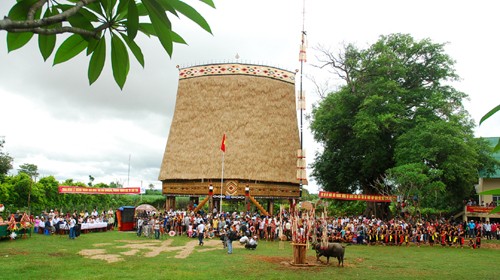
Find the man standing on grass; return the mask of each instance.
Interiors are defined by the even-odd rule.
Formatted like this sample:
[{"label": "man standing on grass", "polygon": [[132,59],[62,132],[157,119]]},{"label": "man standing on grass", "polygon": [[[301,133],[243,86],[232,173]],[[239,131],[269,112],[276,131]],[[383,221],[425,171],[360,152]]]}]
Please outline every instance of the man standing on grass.
[{"label": "man standing on grass", "polygon": [[489,241],[491,238],[491,233],[492,227],[489,221],[485,221],[487,222],[484,225],[483,223],[483,227],[485,234],[486,237]]},{"label": "man standing on grass", "polygon": [[142,232],[143,221],[142,217],[139,217],[137,221],[137,236],[140,237]]},{"label": "man standing on grass", "polygon": [[238,237],[235,225],[231,225],[230,229],[227,235],[227,242],[228,254],[232,254],[233,249],[232,244],[233,241],[238,239]]},{"label": "man standing on grass", "polygon": [[69,238],[71,239],[75,239],[76,236],[75,231],[76,220],[75,219],[72,215],[69,219]]},{"label": "man standing on grass", "polygon": [[203,220],[201,220],[197,227],[197,232],[199,241],[199,245],[202,246],[203,246],[204,242],[203,242],[205,226]]}]

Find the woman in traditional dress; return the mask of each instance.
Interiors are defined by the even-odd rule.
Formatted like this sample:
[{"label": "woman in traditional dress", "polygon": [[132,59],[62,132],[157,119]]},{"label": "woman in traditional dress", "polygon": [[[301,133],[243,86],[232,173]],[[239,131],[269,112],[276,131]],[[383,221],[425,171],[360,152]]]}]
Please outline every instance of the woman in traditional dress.
[{"label": "woman in traditional dress", "polygon": [[461,248],[463,248],[463,246],[465,242],[465,234],[464,230],[459,230],[458,233],[459,243]]},{"label": "woman in traditional dress", "polygon": [[447,232],[445,228],[443,226],[441,229],[440,236],[441,240],[441,244],[442,246],[446,246],[446,240]]},{"label": "woman in traditional dress", "polygon": [[432,228],[430,227],[428,227],[429,239],[429,244],[430,246],[434,246],[435,240],[435,234]]}]

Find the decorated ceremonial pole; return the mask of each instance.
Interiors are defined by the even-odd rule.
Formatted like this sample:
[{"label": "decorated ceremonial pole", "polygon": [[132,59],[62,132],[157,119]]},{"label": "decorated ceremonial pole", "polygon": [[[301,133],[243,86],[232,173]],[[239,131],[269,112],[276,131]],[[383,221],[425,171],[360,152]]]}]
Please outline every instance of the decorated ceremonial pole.
[{"label": "decorated ceremonial pole", "polygon": [[222,214],[222,206],[223,188],[224,168],[224,157],[226,149],[226,135],[224,132],[223,136],[221,146],[220,148],[222,152],[222,167],[221,184],[221,188],[220,205],[220,213],[218,214]]},{"label": "decorated ceremonial pole", "polygon": [[[306,249],[310,231],[311,224],[309,220],[310,218],[309,214],[304,215],[297,209],[295,199],[291,206],[292,237],[293,257],[292,265],[307,265],[306,260]],[[300,70],[300,79],[298,99],[298,108],[300,111],[300,149],[297,154],[297,179],[299,179],[300,185],[299,199],[301,199],[303,188],[303,182],[306,178],[305,171],[306,166],[305,161],[305,154],[303,148],[303,112],[305,108],[305,99],[302,82],[303,76],[303,67],[306,60],[306,42],[305,19],[305,0],[303,2],[303,21],[301,35],[301,42],[299,54]]]},{"label": "decorated ceremonial pole", "polygon": [[305,105],[305,96],[303,88],[303,80],[304,64],[307,60],[306,53],[307,44],[306,40],[305,21],[305,0],[303,0],[303,18],[301,36],[301,42],[299,54],[300,70],[299,94],[298,99],[298,108],[300,111],[300,151],[298,154],[298,170],[300,186],[299,199],[301,199],[303,190],[303,182],[306,178],[306,170],[304,146],[303,135],[303,113],[306,108]]}]

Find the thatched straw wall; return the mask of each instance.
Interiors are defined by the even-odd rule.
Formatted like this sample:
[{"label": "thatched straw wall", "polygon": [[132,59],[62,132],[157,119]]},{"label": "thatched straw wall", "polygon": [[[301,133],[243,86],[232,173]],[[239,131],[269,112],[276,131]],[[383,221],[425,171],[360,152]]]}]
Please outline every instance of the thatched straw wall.
[{"label": "thatched straw wall", "polygon": [[[224,155],[224,180],[257,181],[282,183],[295,185],[299,183],[296,177],[297,151],[300,147],[295,96],[294,73],[269,67],[264,68],[282,72],[281,77],[274,77],[267,74],[261,76],[240,71],[221,73],[217,71],[195,75],[188,71],[181,71],[174,115],[160,171],[159,179],[163,181],[195,180],[220,181],[222,154],[220,148],[223,134],[226,134],[226,151]],[[238,65],[240,70],[244,67],[263,67],[250,65]],[[197,70],[208,66],[197,66]]]}]

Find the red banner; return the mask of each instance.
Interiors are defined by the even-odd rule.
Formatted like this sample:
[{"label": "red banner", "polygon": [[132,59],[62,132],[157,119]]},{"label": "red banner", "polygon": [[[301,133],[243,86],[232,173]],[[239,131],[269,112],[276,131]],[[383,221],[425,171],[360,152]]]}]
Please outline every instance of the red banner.
[{"label": "red banner", "polygon": [[74,194],[140,194],[140,189],[139,187],[127,188],[92,188],[88,187],[68,186],[59,186],[59,193]]},{"label": "red banner", "polygon": [[396,199],[396,196],[371,195],[355,194],[348,194],[332,192],[328,192],[320,191],[319,194],[319,198],[333,199],[346,200],[359,200],[363,201],[380,202],[390,202]]},{"label": "red banner", "polygon": [[484,213],[488,213],[492,211],[495,207],[491,207],[477,206],[466,206],[466,210],[467,212]]}]

